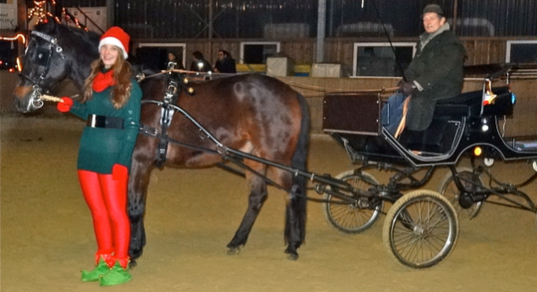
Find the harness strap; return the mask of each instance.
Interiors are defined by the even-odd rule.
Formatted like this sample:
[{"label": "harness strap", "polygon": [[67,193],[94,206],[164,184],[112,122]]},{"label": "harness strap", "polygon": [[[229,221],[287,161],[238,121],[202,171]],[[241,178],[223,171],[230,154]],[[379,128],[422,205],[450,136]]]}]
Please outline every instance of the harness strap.
[{"label": "harness strap", "polygon": [[[179,86],[178,81],[174,78],[170,76],[167,91],[166,91],[162,106],[161,113],[160,125],[161,129],[161,137],[167,137],[167,130],[171,123],[174,113],[174,109],[169,105],[177,103],[178,97],[178,90]],[[167,150],[168,144],[168,139],[164,139],[160,138],[158,146],[156,153],[155,165],[160,168],[162,168],[166,159]]]}]

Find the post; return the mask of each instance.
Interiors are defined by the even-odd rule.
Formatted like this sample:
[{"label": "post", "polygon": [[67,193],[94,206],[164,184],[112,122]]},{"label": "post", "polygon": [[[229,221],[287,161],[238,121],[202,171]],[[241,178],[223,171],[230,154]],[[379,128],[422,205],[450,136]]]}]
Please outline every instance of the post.
[{"label": "post", "polygon": [[324,47],[326,24],[326,0],[318,0],[318,25],[317,29],[316,52],[316,63],[320,63],[324,61]]},{"label": "post", "polygon": [[110,27],[114,25],[114,2],[116,1],[112,0],[106,0],[106,4],[107,10],[106,8],[107,14],[107,27],[103,29],[106,30]]}]

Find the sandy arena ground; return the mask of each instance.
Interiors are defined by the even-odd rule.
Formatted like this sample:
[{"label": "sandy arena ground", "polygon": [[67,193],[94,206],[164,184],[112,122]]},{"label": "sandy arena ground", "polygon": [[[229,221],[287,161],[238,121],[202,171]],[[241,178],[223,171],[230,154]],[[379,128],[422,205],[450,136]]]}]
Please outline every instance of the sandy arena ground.
[{"label": "sandy arena ground", "polygon": [[[83,283],[79,280],[81,268],[91,268],[95,246],[90,215],[80,192],[76,174],[77,147],[83,123],[75,119],[60,117],[21,117],[13,115],[1,118],[1,292],[115,291],[271,291],[399,291],[506,291],[537,291],[537,247],[536,214],[486,203],[478,218],[471,221],[461,221],[461,231],[457,245],[451,256],[437,266],[421,270],[407,269],[390,258],[382,242],[383,216],[374,227],[359,235],[344,235],[327,226],[319,203],[308,203],[307,244],[299,249],[300,259],[294,262],[285,259],[283,238],[284,206],[283,194],[273,188],[245,247],[238,256],[227,256],[225,248],[239,224],[247,203],[247,189],[243,179],[216,168],[197,170],[183,170],[167,169],[153,173],[150,183],[146,220],[148,242],[144,254],[132,271],[133,281],[120,286],[103,288],[96,283]],[[353,168],[342,148],[329,139],[314,138],[310,148],[309,171],[336,174]],[[524,162],[506,164],[498,161],[491,170],[504,181],[518,183],[532,174],[531,166]],[[537,182],[522,189],[537,202]],[[439,170],[427,187],[434,189],[446,170]],[[318,196],[310,190],[309,196]]]}]

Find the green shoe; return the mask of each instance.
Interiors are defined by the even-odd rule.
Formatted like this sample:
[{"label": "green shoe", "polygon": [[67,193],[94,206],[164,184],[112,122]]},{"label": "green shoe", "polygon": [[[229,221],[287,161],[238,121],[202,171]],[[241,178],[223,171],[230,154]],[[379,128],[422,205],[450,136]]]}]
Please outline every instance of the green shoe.
[{"label": "green shoe", "polygon": [[110,268],[102,258],[101,257],[96,267],[91,271],[87,271],[83,269],[81,270],[82,274],[81,278],[83,282],[89,282],[98,281],[100,277],[100,275],[108,273],[110,270]]},{"label": "green shoe", "polygon": [[121,266],[117,260],[115,264],[107,273],[103,273],[99,279],[100,285],[103,286],[108,286],[122,284],[127,282],[131,280],[133,278],[132,277],[128,271],[128,269],[121,267]]}]

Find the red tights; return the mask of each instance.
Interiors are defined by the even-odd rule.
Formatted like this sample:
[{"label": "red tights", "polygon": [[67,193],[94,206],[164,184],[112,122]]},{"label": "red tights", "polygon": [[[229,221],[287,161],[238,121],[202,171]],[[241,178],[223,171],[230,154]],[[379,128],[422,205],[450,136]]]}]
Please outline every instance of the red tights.
[{"label": "red tights", "polygon": [[[112,174],[99,174],[91,171],[79,170],[78,172],[79,180],[84,197],[91,211],[98,248],[96,255],[97,262],[100,256],[109,261],[108,264],[113,265],[116,259],[123,263],[127,262],[130,236],[130,225],[126,210],[127,198],[127,185],[128,175],[120,177],[116,180],[113,179]],[[113,257],[109,256],[113,254]]]}]

